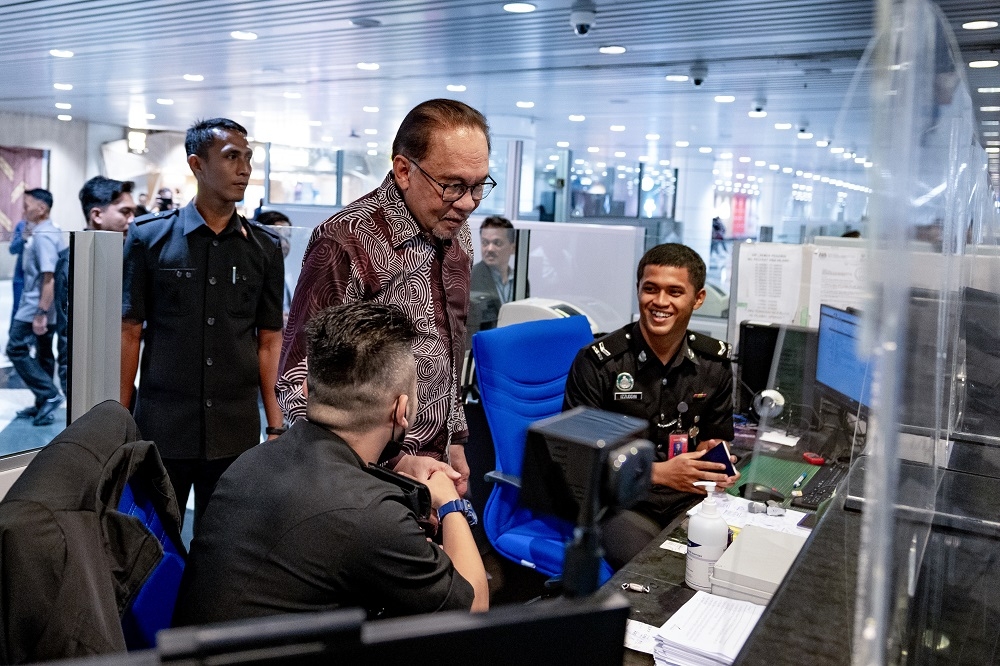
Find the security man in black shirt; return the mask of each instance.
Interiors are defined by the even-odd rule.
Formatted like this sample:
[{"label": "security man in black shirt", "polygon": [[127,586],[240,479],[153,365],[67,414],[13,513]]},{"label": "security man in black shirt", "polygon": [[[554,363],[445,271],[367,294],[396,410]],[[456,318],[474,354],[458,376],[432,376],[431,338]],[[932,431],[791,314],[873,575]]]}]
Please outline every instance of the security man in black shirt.
[{"label": "security man in black shirt", "polygon": [[586,405],[649,420],[649,439],[657,446],[658,458],[652,473],[653,488],[646,499],[630,510],[617,512],[602,523],[603,540],[607,559],[617,569],[629,561],[672,520],[706,492],[692,483],[699,481],[715,481],[721,488],[733,485],[738,477],[727,477],[724,464],[700,460],[707,450],[733,437],[732,378],[729,344],[686,330],[692,313],[705,301],[705,264],[696,252],[681,244],[663,244],[650,249],[639,262],[637,277],[640,318],[637,324],[630,324],[582,349],[575,359],[567,381],[563,409]]}]

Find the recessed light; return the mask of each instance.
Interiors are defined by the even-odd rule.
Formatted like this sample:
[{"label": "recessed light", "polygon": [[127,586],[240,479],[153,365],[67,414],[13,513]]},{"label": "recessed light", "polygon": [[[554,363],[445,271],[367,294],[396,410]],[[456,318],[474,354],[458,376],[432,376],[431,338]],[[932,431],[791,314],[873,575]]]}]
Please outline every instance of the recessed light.
[{"label": "recessed light", "polygon": [[1000,106],[983,106],[979,108],[981,112],[996,112],[1000,111]]},{"label": "recessed light", "polygon": [[767,112],[763,110],[752,110],[747,113],[750,118],[763,118],[767,116]]},{"label": "recessed light", "polygon": [[830,148],[830,152],[833,154],[839,154],[845,152],[845,148],[835,146]]},{"label": "recessed light", "polygon": [[788,130],[792,128],[792,124],[790,123],[775,123],[773,127],[777,130]]},{"label": "recessed light", "polygon": [[668,166],[670,165],[670,161],[668,160],[661,160],[657,163],[661,166]]},{"label": "recessed light", "polygon": [[806,131],[799,131],[797,134],[797,138],[805,140],[812,139],[814,135],[810,132]]},{"label": "recessed light", "polygon": [[730,152],[724,152],[719,155],[720,159],[726,160],[731,159],[733,158],[733,154]]},{"label": "recessed light", "polygon": [[660,139],[661,138],[659,134],[653,133],[649,133],[645,135],[645,139],[649,141],[656,141]]},{"label": "recessed light", "polygon": [[373,113],[378,113],[379,111],[379,107],[377,106],[364,106],[363,109],[364,112]]},{"label": "recessed light", "polygon": [[704,154],[708,154],[712,152],[713,148],[706,146],[701,146],[703,147],[699,147],[699,152]]},{"label": "recessed light", "polygon": [[374,71],[378,70],[381,66],[377,63],[359,62],[356,65],[358,69],[366,71]]},{"label": "recessed light", "polygon": [[368,150],[367,153],[370,156],[376,156],[377,154],[377,150],[371,149],[372,150]]},{"label": "recessed light", "polygon": [[464,85],[459,85],[451,84],[446,86],[446,89],[450,92],[463,92],[467,90],[467,87]]},{"label": "recessed light", "polygon": [[529,13],[536,10],[536,6],[532,3],[520,2],[505,3],[503,6],[504,11],[512,13]]},{"label": "recessed light", "polygon": [[599,152],[600,148],[595,146],[591,146],[586,149],[590,153],[595,153]]},{"label": "recessed light", "polygon": [[515,105],[519,108],[528,109],[535,107],[535,103],[531,101],[517,101]]},{"label": "recessed light", "polygon": [[58,116],[57,114],[57,119],[61,121],[70,121],[72,120],[72,116],[67,114],[59,114]]},{"label": "recessed light", "polygon": [[48,52],[51,56],[61,58],[70,58],[74,56],[74,52],[73,51],[57,49],[52,49]]},{"label": "recessed light", "polygon": [[199,74],[184,74],[183,77],[185,80],[193,82],[200,82],[204,80],[204,76]]},{"label": "recessed light", "polygon": [[689,146],[691,144],[687,141],[683,140],[680,140],[675,142],[675,146],[680,148],[684,148]]},{"label": "recessed light", "polygon": [[624,125],[613,125],[611,126],[610,127],[610,131],[619,132],[624,132],[626,128]]},{"label": "recessed light", "polygon": [[982,133],[984,137],[995,137],[1000,136],[1000,132],[996,132],[991,131],[987,132]]},{"label": "recessed light", "polygon": [[813,175],[811,172],[804,172],[796,171],[796,175],[807,179],[811,179]]},{"label": "recessed light", "polygon": [[174,100],[169,98],[157,98],[156,102],[161,105],[172,105],[174,104]]},{"label": "recessed light", "polygon": [[553,154],[548,156],[549,160],[554,162],[559,160],[560,156],[557,154]]},{"label": "recessed light", "polygon": [[688,75],[680,74],[670,74],[665,77],[666,81],[675,82],[685,82],[689,79]]},{"label": "recessed light", "polygon": [[973,61],[969,63],[969,67],[974,68],[988,68],[997,67],[999,63],[995,60],[982,60],[980,61]]},{"label": "recessed light", "polygon": [[575,122],[580,122],[584,121],[586,117],[584,115],[572,114],[568,116],[568,120]]},{"label": "recessed light", "polygon": [[637,158],[639,162],[648,162],[650,161],[650,157],[645,155],[641,155]]},{"label": "recessed light", "polygon": [[570,145],[570,143],[566,141],[558,141],[556,144],[557,147],[562,148],[568,148]]},{"label": "recessed light", "polygon": [[749,163],[751,160],[751,158],[746,156],[743,156],[739,157],[739,162],[744,163]]},{"label": "recessed light", "polygon": [[777,171],[780,169],[780,165],[776,164],[770,164],[768,168],[773,171]]},{"label": "recessed light", "polygon": [[378,143],[376,142],[369,142],[366,144],[368,148],[376,148],[378,147]]},{"label": "recessed light", "polygon": [[54,89],[62,91],[69,91],[73,89],[73,84],[55,83],[53,85]]},{"label": "recessed light", "polygon": [[363,134],[370,135],[377,135],[378,131],[377,129],[365,129]]},{"label": "recessed light", "polygon": [[283,97],[287,99],[300,99],[302,96],[302,94],[298,92],[287,91],[283,93]]},{"label": "recessed light", "polygon": [[144,116],[146,120],[153,120],[156,118],[155,114],[148,113]]},{"label": "recessed light", "polygon": [[829,146],[829,141],[827,140],[817,140],[815,145],[822,148],[825,147]]},{"label": "recessed light", "polygon": [[976,90],[980,93],[1000,93],[1000,87],[981,87]]},{"label": "recessed light", "polygon": [[308,122],[309,126],[315,127],[319,127],[322,126],[322,122],[317,120],[313,120]]},{"label": "recessed light", "polygon": [[793,171],[793,169],[789,167],[784,167],[783,169],[782,167],[782,172],[786,174],[791,174]]},{"label": "recessed light", "polygon": [[68,110],[72,108],[72,104],[68,103],[55,103],[55,107],[58,109],[64,110]]},{"label": "recessed light", "polygon": [[735,96],[729,95],[718,95],[714,97],[714,101],[718,103],[731,103],[735,101]]},{"label": "recessed light", "polygon": [[599,47],[599,52],[602,54],[616,55],[625,53],[627,49],[623,46],[617,45],[608,45]]},{"label": "recessed light", "polygon": [[1000,147],[989,147],[985,148],[985,150],[986,154],[987,153],[993,154],[1000,153]]},{"label": "recessed light", "polygon": [[233,31],[229,34],[233,39],[245,41],[249,41],[256,40],[258,36],[256,33],[249,31],[238,31]]},{"label": "recessed light", "polygon": [[984,120],[981,124],[985,126],[996,126],[1000,125],[1000,121],[996,120]]},{"label": "recessed light", "polygon": [[626,152],[624,151],[616,151],[613,155],[617,158],[622,158],[626,157]]},{"label": "recessed light", "polygon": [[979,20],[968,22],[962,24],[962,28],[969,30],[978,30],[994,28],[998,27],[998,22],[990,20]]},{"label": "recessed light", "polygon": [[766,161],[762,160],[758,160],[754,162],[754,165],[758,167],[762,167],[766,165]]}]

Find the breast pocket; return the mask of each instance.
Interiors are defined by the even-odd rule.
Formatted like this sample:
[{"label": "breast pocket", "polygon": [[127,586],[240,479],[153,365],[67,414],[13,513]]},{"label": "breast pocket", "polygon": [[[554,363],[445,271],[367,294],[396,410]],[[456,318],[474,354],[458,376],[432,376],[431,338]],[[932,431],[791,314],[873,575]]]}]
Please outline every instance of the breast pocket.
[{"label": "breast pocket", "polygon": [[154,279],[154,298],[156,302],[156,307],[164,314],[170,316],[183,316],[188,314],[192,311],[196,298],[197,268],[162,268],[157,270]]},{"label": "breast pocket", "polygon": [[227,311],[235,317],[244,318],[251,318],[255,316],[262,289],[263,280],[261,274],[255,272],[245,273],[236,271],[229,281],[231,293],[227,301]]}]

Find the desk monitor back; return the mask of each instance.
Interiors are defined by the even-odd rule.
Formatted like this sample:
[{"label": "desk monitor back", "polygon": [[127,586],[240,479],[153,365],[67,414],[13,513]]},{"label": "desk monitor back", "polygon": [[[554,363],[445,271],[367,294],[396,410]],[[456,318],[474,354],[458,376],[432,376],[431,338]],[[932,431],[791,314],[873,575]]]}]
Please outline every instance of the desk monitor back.
[{"label": "desk monitor back", "polygon": [[817,330],[801,327],[743,321],[740,326],[738,365],[737,411],[750,417],[753,396],[766,389],[777,389],[784,397],[787,404],[798,413],[816,408],[813,386],[816,374],[817,344]]}]

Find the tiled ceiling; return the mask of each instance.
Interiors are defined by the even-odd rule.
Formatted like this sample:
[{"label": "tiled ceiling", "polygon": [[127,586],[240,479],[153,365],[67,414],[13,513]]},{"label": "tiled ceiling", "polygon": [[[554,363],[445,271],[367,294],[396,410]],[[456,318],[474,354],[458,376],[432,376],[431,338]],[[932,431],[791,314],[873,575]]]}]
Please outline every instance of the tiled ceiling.
[{"label": "tiled ceiling", "polygon": [[[501,0],[268,0],[211,2],[154,0],[41,0],[0,3],[0,109],[40,115],[71,114],[76,120],[164,129],[183,129],[196,118],[223,115],[242,121],[258,140],[357,147],[375,139],[385,151],[402,115],[418,101],[443,95],[461,99],[484,111],[498,129],[535,135],[541,151],[567,140],[576,151],[596,146],[602,155],[622,150],[630,158],[645,154],[670,155],[676,141],[690,141],[689,151],[703,146],[804,169],[831,167],[837,158],[814,143],[825,138],[863,155],[867,141],[867,88],[861,84],[852,100],[844,100],[856,66],[872,34],[872,0],[597,0],[597,21],[588,36],[575,36],[569,22],[571,0],[534,0],[537,10],[527,14],[506,13]],[[1000,4],[970,0],[941,0],[940,5],[957,36],[964,60],[999,59],[1000,29],[963,31],[963,21],[999,18]],[[1000,69],[966,69],[975,107],[1000,105],[1000,94],[975,92],[980,87],[1000,87]],[[666,74],[689,74],[693,63],[705,63],[708,73],[702,86],[665,81]],[[765,100],[766,118],[747,117],[755,100]],[[626,53],[606,56],[597,50],[604,45],[624,45]],[[256,32],[255,41],[238,41],[229,35],[236,30]],[[50,57],[50,48],[74,51],[73,58]],[[814,141],[795,138],[800,125],[814,133]],[[733,103],[716,103],[716,95],[735,95]],[[73,91],[55,91],[54,83],[71,83]],[[378,70],[360,70],[357,63],[378,63]],[[793,130],[776,130],[775,122],[792,123]],[[201,82],[185,81],[184,74],[201,74]],[[582,123],[567,120],[571,113],[586,116]],[[55,103],[71,103],[71,110],[56,110]],[[463,92],[448,92],[448,85],[466,86]],[[518,102],[534,102],[533,108],[518,108]]]}]

